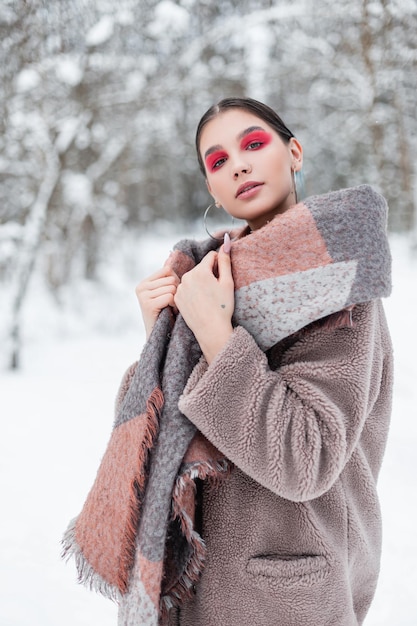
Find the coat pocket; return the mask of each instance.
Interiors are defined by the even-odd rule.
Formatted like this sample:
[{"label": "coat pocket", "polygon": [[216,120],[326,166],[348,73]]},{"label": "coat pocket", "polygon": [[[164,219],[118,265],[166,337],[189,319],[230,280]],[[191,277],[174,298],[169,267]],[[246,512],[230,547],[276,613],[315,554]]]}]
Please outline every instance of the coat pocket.
[{"label": "coat pocket", "polygon": [[273,555],[264,555],[252,558],[248,561],[246,569],[248,574],[252,577],[256,577],[260,583],[262,581],[273,588],[283,587],[302,586],[310,587],[324,580],[327,576],[330,570],[330,566],[326,557],[319,555],[308,556],[304,555],[290,555],[288,556],[271,554]]}]

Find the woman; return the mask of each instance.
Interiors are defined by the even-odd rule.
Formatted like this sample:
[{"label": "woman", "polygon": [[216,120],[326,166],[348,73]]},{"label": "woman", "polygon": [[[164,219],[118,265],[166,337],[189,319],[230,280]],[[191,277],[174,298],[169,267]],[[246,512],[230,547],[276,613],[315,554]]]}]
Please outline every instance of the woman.
[{"label": "woman", "polygon": [[[131,407],[141,388],[146,388],[148,417],[164,411],[159,425],[147,432],[152,448],[148,484],[135,484],[144,509],[133,522],[139,527],[127,582],[114,584],[121,593],[120,624],[167,622],[184,626],[299,626],[303,624],[361,625],[372,601],[378,577],[381,543],[380,516],[376,485],[388,431],[392,384],[392,350],[380,298],[389,293],[389,253],[384,232],[384,200],[368,186],[315,197],[298,205],[293,175],[302,168],[303,153],[301,145],[271,108],[250,99],[226,99],[210,109],[200,120],[196,140],[199,163],[214,201],[233,217],[246,220],[248,226],[219,247],[216,243],[180,245],[164,267],[138,285],[137,292],[148,340],[139,365],[127,371],[118,397],[119,431],[131,423],[125,415],[136,416],[143,409]],[[67,549],[74,552],[110,585],[114,583],[89,548],[88,532],[95,508],[106,490],[102,477],[120,471],[118,462],[101,471],[87,507]],[[162,469],[176,449],[165,422],[178,406],[184,422],[175,430],[191,428],[179,467],[170,481]],[[155,526],[158,490],[164,482],[174,485],[169,525],[157,549]],[[159,359],[164,400],[147,379],[153,354],[164,346]],[[113,459],[120,458],[120,436],[114,446]],[[196,481],[196,493],[186,489]],[[177,396],[172,386],[181,387]]]},{"label": "woman", "polygon": [[[294,173],[302,169],[302,146],[277,117],[261,104],[247,101],[246,107],[223,103],[218,106],[223,112],[214,116],[210,111],[203,118],[199,125],[196,138],[198,159],[210,193],[216,204],[220,204],[233,217],[246,220],[251,231],[261,228],[277,214],[285,212],[296,200],[294,181]],[[177,306],[195,335],[209,363],[227,341],[233,330],[231,321],[234,305],[234,289],[229,256],[222,248],[218,253],[213,251],[205,257],[202,263],[185,277],[182,285],[172,269],[167,266],[139,285],[137,291],[148,336],[161,309],[166,306]],[[219,281],[215,278],[213,270],[218,263]],[[275,119],[276,130],[266,121]],[[260,112],[264,117],[266,111],[268,120],[259,117]],[[225,308],[219,307],[219,301],[226,304]]]}]

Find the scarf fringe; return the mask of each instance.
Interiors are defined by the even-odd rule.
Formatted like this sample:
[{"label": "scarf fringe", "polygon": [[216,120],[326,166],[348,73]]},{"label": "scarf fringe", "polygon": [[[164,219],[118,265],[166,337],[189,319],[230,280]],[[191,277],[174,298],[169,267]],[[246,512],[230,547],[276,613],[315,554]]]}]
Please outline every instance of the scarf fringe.
[{"label": "scarf fringe", "polygon": [[191,549],[191,555],[185,568],[180,578],[171,588],[168,593],[161,598],[160,609],[161,624],[167,623],[169,613],[172,608],[180,606],[184,599],[191,596],[194,586],[198,581],[205,564],[206,548],[204,540],[193,528],[193,522],[185,510],[183,504],[183,496],[190,489],[195,492],[196,488],[195,478],[207,479],[215,486],[232,471],[232,464],[225,459],[213,462],[209,461],[193,463],[185,468],[182,474],[177,478],[172,497],[172,519],[178,519],[180,523],[182,532],[186,538]]},{"label": "scarf fringe", "polygon": [[[62,540],[63,549],[62,558],[67,561],[74,555],[78,578],[78,582],[114,601],[119,602],[123,594],[127,592],[129,575],[134,561],[136,549],[136,538],[140,515],[140,508],[146,485],[147,472],[139,471],[130,483],[129,498],[127,517],[125,524],[125,545],[113,577],[114,583],[109,583],[90,565],[77,541],[77,517],[71,521]],[[154,446],[159,432],[159,416],[164,403],[164,396],[162,390],[156,386],[147,400],[145,412],[142,417],[147,422],[138,452],[139,462],[140,467],[145,468],[148,463],[150,451]]]},{"label": "scarf fringe", "polygon": [[[164,403],[164,396],[162,391],[159,387],[155,387],[148,399],[146,405],[147,426],[144,435],[140,451],[140,456],[143,460],[143,467],[145,467],[148,461],[150,450],[154,447],[156,439],[159,433],[159,419]],[[142,494],[145,487],[145,481],[147,477],[147,473],[142,471],[137,480],[138,486],[140,490],[140,495],[138,492],[138,498]],[[134,534],[136,535],[138,519],[135,522]]]},{"label": "scarf fringe", "polygon": [[[137,532],[140,516],[140,509],[146,485],[147,472],[142,471],[131,484],[130,506],[129,517],[126,523],[126,551],[123,568],[119,568],[119,574],[117,580],[117,586],[120,593],[123,594],[127,592],[129,582],[128,575],[134,563],[136,548],[136,540]],[[146,404],[146,428],[140,448],[138,453],[141,459],[141,466],[146,467],[148,463],[150,451],[154,446],[159,432],[159,418],[164,402],[164,396],[162,390],[157,386],[152,392],[149,397]]]},{"label": "scarf fringe", "polygon": [[[197,532],[192,531],[189,543],[192,549],[192,555],[181,577],[175,585],[170,589],[168,594],[164,595],[161,599],[160,606],[160,616],[161,624],[167,624],[171,608],[179,607],[186,598],[191,596],[195,585],[198,581],[205,563],[206,548],[204,541]],[[188,518],[190,523],[191,524],[190,518]]]},{"label": "scarf fringe", "polygon": [[63,547],[61,556],[66,562],[74,556],[78,578],[78,583],[85,585],[89,589],[96,592],[113,601],[119,603],[121,599],[121,593],[117,587],[106,582],[94,569],[87,561],[75,539],[75,531],[77,518],[74,518],[70,523],[61,542]]},{"label": "scarf fringe", "polygon": [[231,462],[224,458],[215,462],[211,461],[200,461],[189,464],[177,478],[173,491],[172,500],[172,519],[178,518],[181,523],[181,527],[184,535],[188,540],[192,535],[187,524],[183,518],[184,511],[182,503],[182,495],[189,489],[196,490],[196,486],[195,479],[208,480],[214,487],[231,472],[232,466]]},{"label": "scarf fringe", "polygon": [[127,593],[128,587],[128,575],[134,563],[136,547],[136,537],[139,520],[139,509],[144,486],[140,484],[144,482],[143,477],[140,481],[137,477],[132,483],[130,487],[131,494],[130,497],[128,518],[126,522],[126,553],[121,557],[122,565],[118,570],[117,581],[117,587],[121,594]]}]

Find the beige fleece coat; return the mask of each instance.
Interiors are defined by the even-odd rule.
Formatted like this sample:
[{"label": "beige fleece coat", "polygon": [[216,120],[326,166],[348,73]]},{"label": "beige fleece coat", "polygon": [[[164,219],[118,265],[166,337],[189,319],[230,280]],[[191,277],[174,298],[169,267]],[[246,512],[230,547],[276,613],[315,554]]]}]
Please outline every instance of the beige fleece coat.
[{"label": "beige fleece coat", "polygon": [[362,624],[375,592],[379,568],[381,547],[381,522],[376,483],[386,443],[391,405],[392,379],[392,350],[381,301],[357,305],[353,313],[354,326],[334,329],[312,327],[292,341],[281,342],[265,355],[242,327],[236,328],[229,342],[209,367],[203,358],[194,370],[179,402],[180,410],[235,464],[231,475],[213,489],[204,484],[201,491],[201,532],[207,546],[207,563],[193,596],[171,620],[183,626],[350,626]]}]

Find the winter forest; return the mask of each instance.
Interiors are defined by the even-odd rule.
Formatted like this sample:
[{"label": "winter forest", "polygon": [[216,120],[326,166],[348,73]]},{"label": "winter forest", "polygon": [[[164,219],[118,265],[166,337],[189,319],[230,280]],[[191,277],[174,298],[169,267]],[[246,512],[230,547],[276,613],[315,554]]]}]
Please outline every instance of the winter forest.
[{"label": "winter forest", "polygon": [[0,444],[0,485],[6,512],[0,544],[2,557],[0,623],[5,626],[84,626],[94,623],[106,626],[116,623],[115,608],[107,601],[76,586],[74,567],[61,564],[59,541],[69,519],[77,513],[93,480],[111,428],[113,401],[122,372],[137,357],[144,338],[133,288],[140,279],[162,265],[173,243],[187,234],[205,238],[202,215],[210,200],[194,151],[195,126],[208,107],[226,96],[250,96],[273,106],[303,145],[306,195],[369,182],[387,198],[394,267],[394,291],[386,306],[398,359],[392,435],[380,487],[386,530],[380,587],[366,626],[411,626],[417,623],[415,600],[417,543],[414,530],[417,427],[415,422],[416,368],[410,361],[417,348],[412,330],[417,304],[417,0],[218,0],[0,0],[0,343],[0,384],[3,419],[9,427]]},{"label": "winter forest", "polygon": [[221,97],[247,95],[265,101],[277,110],[304,145],[306,190],[309,195],[369,181],[387,197],[390,207],[390,229],[394,232],[411,232],[416,225],[416,172],[417,6],[416,0],[355,0],[351,2],[238,0],[212,2],[205,0],[120,0],[117,4],[103,0],[2,0],[0,11],[1,52],[0,253],[0,281],[4,306],[8,313],[6,366],[19,367],[22,313],[32,273],[36,270],[58,303],[67,287],[80,279],[97,280],[121,241],[174,225],[180,229],[200,220],[209,198],[196,163],[193,144],[196,124],[204,111]]}]

